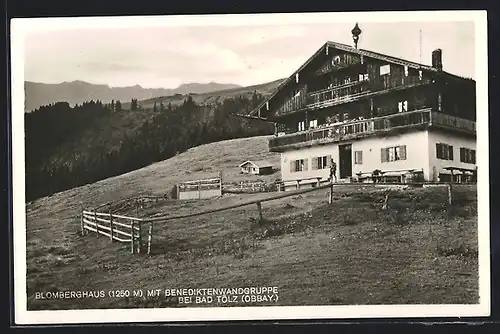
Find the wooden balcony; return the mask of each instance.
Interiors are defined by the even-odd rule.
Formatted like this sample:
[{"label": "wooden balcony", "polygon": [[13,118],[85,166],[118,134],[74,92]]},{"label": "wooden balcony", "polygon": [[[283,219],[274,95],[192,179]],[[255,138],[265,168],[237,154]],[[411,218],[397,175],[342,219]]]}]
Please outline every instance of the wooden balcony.
[{"label": "wooden balcony", "polygon": [[432,111],[431,108],[401,113],[380,117],[327,126],[321,126],[315,129],[274,137],[269,142],[269,150],[273,152],[280,152],[291,149],[344,141],[371,136],[389,134],[392,132],[401,132],[413,128],[420,128],[424,129],[430,126],[440,128],[450,129],[468,134],[475,135],[476,129],[476,123],[472,121],[455,117],[438,112]]},{"label": "wooden balcony", "polygon": [[428,79],[410,76],[389,80],[371,81],[367,80],[361,81],[355,81],[348,84],[337,86],[308,94],[306,109],[311,110],[334,106],[348,102],[352,102],[367,97],[387,93],[388,90],[395,91],[431,83],[432,82]]}]

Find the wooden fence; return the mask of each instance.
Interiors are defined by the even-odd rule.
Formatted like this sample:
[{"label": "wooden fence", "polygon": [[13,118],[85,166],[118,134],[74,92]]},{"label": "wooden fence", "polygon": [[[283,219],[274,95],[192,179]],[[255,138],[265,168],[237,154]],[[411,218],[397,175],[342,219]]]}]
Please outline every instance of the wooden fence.
[{"label": "wooden fence", "polygon": [[[291,191],[283,192],[271,197],[249,201],[220,208],[213,209],[187,214],[179,215],[163,216],[148,218],[129,217],[116,214],[82,210],[81,217],[81,224],[82,234],[84,235],[90,231],[109,237],[111,241],[127,242],[131,243],[131,253],[142,253],[146,244],[145,241],[147,236],[147,254],[151,254],[151,249],[153,238],[153,223],[161,223],[173,220],[193,217],[220,212],[252,205],[256,205],[259,216],[259,221],[263,221],[262,203],[325,189],[329,189],[328,196],[328,203],[332,204],[334,196],[334,188],[341,186],[360,186],[360,184],[344,183],[336,183],[328,182],[327,184],[319,185],[316,187]],[[420,182],[419,185],[431,185],[446,186],[448,191],[448,205],[452,205],[453,197],[453,183]],[[392,183],[378,183],[371,186],[402,186]],[[366,184],[363,186],[370,186],[370,184]]]},{"label": "wooden fence", "polygon": [[226,193],[253,193],[262,192],[275,191],[276,189],[275,184],[269,184],[262,180],[255,181],[249,180],[244,181],[240,181],[224,183],[224,187],[223,192]]},{"label": "wooden fence", "polygon": [[176,185],[175,190],[175,198],[182,200],[187,199],[204,199],[218,197],[222,196],[222,177],[220,172],[216,178],[194,180],[190,181],[185,181],[180,183]]},{"label": "wooden fence", "polygon": [[124,243],[131,243],[131,253],[142,253],[147,244],[147,254],[150,254],[151,247],[153,228],[151,223],[144,222],[141,218],[125,216],[117,214],[83,210],[82,207],[81,216],[81,232],[83,236],[91,232],[95,232],[97,237],[101,235],[108,237],[111,242],[116,241]]}]

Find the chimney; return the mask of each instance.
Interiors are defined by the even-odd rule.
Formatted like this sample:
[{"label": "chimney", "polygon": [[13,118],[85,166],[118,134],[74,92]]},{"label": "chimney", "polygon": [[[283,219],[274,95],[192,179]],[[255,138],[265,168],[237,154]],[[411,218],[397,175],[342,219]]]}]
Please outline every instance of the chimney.
[{"label": "chimney", "polygon": [[433,67],[439,70],[442,70],[443,66],[442,65],[442,51],[441,49],[437,49],[432,52],[432,67]]}]

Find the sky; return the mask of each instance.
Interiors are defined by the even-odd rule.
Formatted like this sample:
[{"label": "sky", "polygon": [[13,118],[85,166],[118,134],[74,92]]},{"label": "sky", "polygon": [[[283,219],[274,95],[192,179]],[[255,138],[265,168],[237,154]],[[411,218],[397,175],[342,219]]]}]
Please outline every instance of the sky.
[{"label": "sky", "polygon": [[[230,83],[245,86],[267,82],[288,77],[328,40],[353,45],[351,30],[356,22],[327,22],[323,20],[281,24],[269,21],[256,24],[248,24],[243,20],[241,24],[224,25],[214,22],[204,25],[132,26],[127,28],[123,24],[116,28],[109,24],[102,28],[31,29],[25,36],[24,45],[25,80],[46,83],[55,83],[78,80],[117,87],[138,85],[149,88],[174,88],[184,83],[196,82],[203,83],[209,82]],[[359,43],[360,48],[430,65],[432,50],[442,48],[443,70],[462,76],[475,78],[475,29],[473,21],[453,21],[443,22],[429,21],[371,22],[367,20],[358,20],[362,32]]]}]

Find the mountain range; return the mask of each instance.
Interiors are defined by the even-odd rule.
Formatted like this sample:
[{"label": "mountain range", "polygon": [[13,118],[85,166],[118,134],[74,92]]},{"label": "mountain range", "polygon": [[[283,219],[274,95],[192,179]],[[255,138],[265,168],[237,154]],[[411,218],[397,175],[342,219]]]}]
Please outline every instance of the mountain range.
[{"label": "mountain range", "polygon": [[124,87],[111,87],[108,85],[94,84],[78,80],[76,81],[51,84],[25,81],[25,112],[30,112],[41,106],[63,101],[67,102],[71,105],[80,104],[86,101],[95,100],[99,100],[104,103],[108,103],[112,100],[119,100],[123,103],[127,103],[133,98],[140,100],[149,99],[164,96],[170,96],[178,94],[202,94],[216,91],[240,88],[241,86],[234,84],[226,84],[213,82],[205,83],[189,83],[183,84],[176,88],[171,89],[167,88],[144,88],[139,85]]}]

